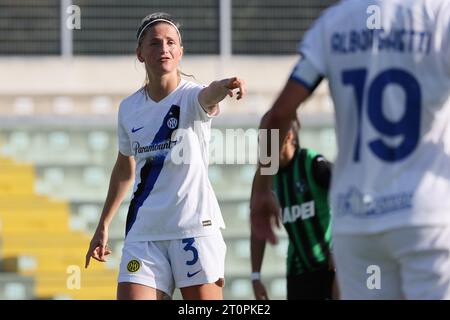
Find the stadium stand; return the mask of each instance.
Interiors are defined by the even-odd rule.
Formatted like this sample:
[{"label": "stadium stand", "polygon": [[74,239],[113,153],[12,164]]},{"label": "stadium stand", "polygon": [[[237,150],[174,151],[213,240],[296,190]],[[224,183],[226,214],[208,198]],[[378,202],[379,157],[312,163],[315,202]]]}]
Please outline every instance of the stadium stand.
[{"label": "stadium stand", "polygon": [[70,213],[68,203],[61,201],[55,201],[46,197],[36,195],[34,191],[34,168],[27,164],[18,164],[10,160],[4,159],[0,162],[0,195],[1,243],[2,271],[15,272],[21,275],[33,276],[35,280],[34,298],[56,298],[60,297],[84,299],[109,299],[114,298],[116,271],[107,269],[106,265],[97,264],[87,271],[83,270],[84,252],[90,240],[89,234],[71,231],[69,227]]},{"label": "stadium stand", "polygon": [[17,273],[0,272],[0,300],[19,300],[32,299],[35,297],[34,292],[34,278],[30,276],[24,276],[16,274]]}]

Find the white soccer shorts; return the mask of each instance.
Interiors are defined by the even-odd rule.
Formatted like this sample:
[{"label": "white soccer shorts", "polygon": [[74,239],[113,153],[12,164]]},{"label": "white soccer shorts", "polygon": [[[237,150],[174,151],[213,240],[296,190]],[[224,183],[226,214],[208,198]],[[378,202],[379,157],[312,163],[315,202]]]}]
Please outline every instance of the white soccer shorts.
[{"label": "white soccer shorts", "polygon": [[415,299],[435,300],[450,299],[450,226],[424,226],[422,227],[407,227],[371,235],[333,235],[333,253],[336,266],[341,299]]},{"label": "white soccer shorts", "polygon": [[118,282],[127,282],[136,283],[155,288],[164,292],[171,297],[175,287],[180,288],[208,283],[212,283],[224,277],[224,269],[226,249],[226,245],[220,232],[217,233],[213,235],[193,238],[159,241],[142,241],[125,243],[122,253]]}]

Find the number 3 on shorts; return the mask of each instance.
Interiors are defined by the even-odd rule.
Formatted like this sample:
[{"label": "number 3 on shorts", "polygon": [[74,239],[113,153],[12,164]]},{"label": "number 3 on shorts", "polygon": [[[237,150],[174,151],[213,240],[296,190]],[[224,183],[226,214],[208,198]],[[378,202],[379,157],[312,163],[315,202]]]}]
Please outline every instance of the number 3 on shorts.
[{"label": "number 3 on shorts", "polygon": [[198,253],[197,249],[193,246],[193,244],[195,240],[194,238],[186,238],[188,239],[183,239],[181,243],[186,244],[183,249],[185,250],[183,251],[192,251],[193,255],[193,256],[192,260],[190,260],[186,261],[186,264],[189,265],[194,265],[198,260]]}]

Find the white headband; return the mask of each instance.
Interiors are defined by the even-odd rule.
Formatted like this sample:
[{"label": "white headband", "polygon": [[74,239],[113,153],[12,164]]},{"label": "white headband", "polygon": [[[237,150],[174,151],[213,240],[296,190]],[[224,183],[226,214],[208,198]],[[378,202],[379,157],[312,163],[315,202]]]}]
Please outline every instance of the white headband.
[{"label": "white headband", "polygon": [[148,27],[157,22],[163,22],[168,23],[174,27],[179,37],[180,42],[181,44],[181,35],[177,26],[172,22],[168,20],[161,18],[148,22],[148,24],[144,26],[138,35],[137,40],[139,43],[139,40],[143,33]]}]

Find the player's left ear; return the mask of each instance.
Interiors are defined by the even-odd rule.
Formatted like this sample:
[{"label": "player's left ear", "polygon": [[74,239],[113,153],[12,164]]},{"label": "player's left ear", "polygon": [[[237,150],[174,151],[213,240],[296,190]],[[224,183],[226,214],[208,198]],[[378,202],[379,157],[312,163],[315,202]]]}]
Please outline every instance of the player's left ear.
[{"label": "player's left ear", "polygon": [[289,130],[287,135],[287,139],[289,140],[293,140],[295,136],[295,135],[293,131],[294,130]]},{"label": "player's left ear", "polygon": [[295,145],[297,143],[296,139],[296,135],[292,129],[290,130],[289,130],[287,135],[285,139],[286,139],[285,142],[289,142]]},{"label": "player's left ear", "polygon": [[284,145],[290,142],[291,141],[292,141],[291,129],[284,138],[282,144]]},{"label": "player's left ear", "polygon": [[184,52],[184,47],[182,46],[180,46],[180,60],[183,56]]},{"label": "player's left ear", "polygon": [[141,48],[139,47],[137,48],[136,49],[136,55],[138,59],[141,63],[144,62],[144,58],[142,57]]}]

